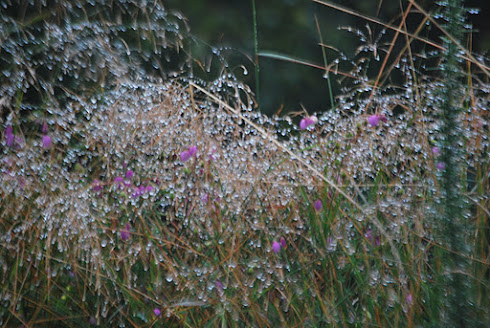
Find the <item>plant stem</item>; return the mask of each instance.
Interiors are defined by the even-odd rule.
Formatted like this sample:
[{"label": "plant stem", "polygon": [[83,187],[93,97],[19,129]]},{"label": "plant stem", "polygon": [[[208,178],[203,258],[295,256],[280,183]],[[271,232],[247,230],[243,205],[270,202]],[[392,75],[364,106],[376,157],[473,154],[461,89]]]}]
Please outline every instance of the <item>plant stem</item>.
[{"label": "plant stem", "polygon": [[259,103],[260,105],[259,80],[259,73],[260,69],[259,65],[258,48],[258,43],[257,22],[257,18],[256,11],[255,0],[252,0],[252,10],[253,18],[254,40],[254,55],[255,63],[254,61],[255,67],[255,81],[256,97],[257,103]]},{"label": "plant stem", "polygon": [[[466,242],[468,229],[465,214],[461,165],[460,159],[462,155],[461,139],[459,122],[461,109],[457,106],[457,100],[463,88],[460,71],[457,45],[446,37],[444,41],[446,50],[444,54],[444,61],[442,67],[442,72],[444,84],[441,96],[441,120],[442,154],[441,159],[445,164],[441,178],[443,197],[441,201],[442,208],[440,216],[440,236],[447,246],[448,251],[443,255],[444,263],[443,281],[446,297],[444,316],[445,327],[466,327],[473,326],[471,322],[472,312],[469,288],[469,264],[466,259],[470,253],[470,247]],[[449,0],[445,9],[448,33],[457,40],[461,39],[463,27],[463,17],[462,12],[463,4],[461,0]]]},{"label": "plant stem", "polygon": [[332,88],[330,79],[329,78],[329,74],[328,63],[326,55],[325,46],[324,48],[323,41],[321,31],[319,25],[318,19],[316,13],[315,15],[315,19],[316,25],[320,40],[322,52],[323,59],[325,68],[325,72],[324,77],[327,79],[327,83],[329,92],[331,108],[333,111],[334,107],[334,101]]}]

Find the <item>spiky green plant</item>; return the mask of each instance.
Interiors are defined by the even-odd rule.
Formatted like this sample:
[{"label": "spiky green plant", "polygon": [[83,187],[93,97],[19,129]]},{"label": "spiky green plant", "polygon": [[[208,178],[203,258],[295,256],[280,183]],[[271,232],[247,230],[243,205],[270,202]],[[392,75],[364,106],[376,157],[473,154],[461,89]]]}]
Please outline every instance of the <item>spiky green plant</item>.
[{"label": "spiky green plant", "polygon": [[441,178],[441,196],[440,201],[441,209],[438,235],[443,246],[442,256],[443,266],[442,279],[444,283],[440,292],[443,300],[444,308],[442,312],[442,319],[446,327],[465,327],[474,326],[475,314],[473,309],[475,301],[473,297],[474,283],[470,278],[471,272],[468,259],[472,253],[472,248],[468,242],[469,232],[473,223],[468,218],[465,203],[464,186],[465,186],[463,173],[468,170],[463,168],[466,164],[461,160],[464,156],[461,125],[463,109],[460,101],[465,90],[462,81],[461,64],[459,44],[462,38],[464,18],[463,13],[463,0],[448,0],[442,10],[446,22],[445,27],[448,35],[444,36],[444,45],[445,49],[443,57],[442,74],[441,110],[440,114],[441,126],[440,132],[441,142],[441,153],[439,167],[442,171]]}]

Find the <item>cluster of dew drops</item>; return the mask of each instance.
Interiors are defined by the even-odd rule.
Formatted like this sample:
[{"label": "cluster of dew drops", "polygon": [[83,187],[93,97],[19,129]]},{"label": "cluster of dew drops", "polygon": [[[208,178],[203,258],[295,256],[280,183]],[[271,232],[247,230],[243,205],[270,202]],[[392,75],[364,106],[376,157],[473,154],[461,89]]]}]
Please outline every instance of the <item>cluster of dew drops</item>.
[{"label": "cluster of dew drops", "polygon": [[[56,121],[57,128],[49,131],[53,144],[47,149],[40,140],[27,141],[19,148],[4,147],[2,169],[2,196],[26,200],[11,202],[12,230],[0,237],[2,244],[11,247],[12,235],[20,239],[31,237],[30,231],[35,227],[43,232],[39,238],[49,240],[32,255],[32,261],[40,261],[47,247],[55,247],[59,253],[69,252],[75,244],[83,259],[97,267],[105,267],[103,259],[104,249],[119,247],[117,243],[126,243],[127,261],[133,265],[150,253],[155,261],[166,261],[157,244],[164,244],[164,236],[152,239],[139,238],[141,224],[165,226],[180,237],[180,242],[189,247],[189,262],[166,274],[164,284],[172,283],[204,302],[217,291],[215,280],[226,288],[239,284],[226,278],[215,265],[211,265],[197,255],[213,244],[215,238],[219,238],[218,244],[228,243],[237,236],[246,240],[246,246],[259,254],[271,254],[273,241],[285,236],[288,243],[294,243],[307,227],[306,220],[296,207],[290,207],[296,225],[288,226],[270,209],[304,202],[298,194],[298,187],[303,185],[313,197],[320,192],[320,179],[282,149],[269,140],[269,136],[341,186],[356,184],[361,187],[372,181],[380,169],[395,177],[402,192],[384,197],[379,203],[366,208],[372,212],[379,211],[392,219],[388,230],[395,236],[401,234],[402,226],[415,214],[413,196],[422,190],[432,190],[436,181],[419,179],[435,168],[435,154],[426,142],[427,134],[418,132],[418,124],[409,125],[407,116],[415,116],[430,126],[438,123],[428,115],[408,113],[397,116],[385,111],[386,121],[373,126],[358,106],[346,101],[342,109],[321,114],[316,122],[303,130],[289,118],[269,118],[252,109],[252,103],[230,98],[242,116],[228,112],[195,90],[191,92],[189,80],[182,79],[158,83],[141,80],[134,83],[123,83],[105,94],[70,104],[73,111],[86,113],[86,121],[75,122],[68,116],[59,116]],[[243,285],[265,289],[274,282],[289,283],[297,278],[278,274],[278,269],[290,269],[285,262],[258,255],[250,259],[237,257],[226,262],[223,267],[234,269],[238,266],[254,272]],[[212,94],[223,95],[225,88],[236,89],[238,83],[226,76],[211,84],[200,83]],[[349,244],[351,226],[339,220],[332,229],[332,237]],[[470,144],[473,156],[467,165],[474,165],[488,145],[488,139],[478,144]],[[268,138],[243,120],[243,116],[269,132]],[[389,107],[392,99],[379,97],[377,105]],[[24,206],[29,206],[32,212],[29,220],[23,220]],[[135,288],[142,288],[134,274],[131,281]],[[78,143],[74,149],[69,146],[75,135]],[[247,87],[240,85],[240,92],[248,93]],[[220,218],[218,227],[212,218]],[[480,117],[476,117],[479,123],[486,124]],[[196,278],[201,289],[194,287]],[[192,149],[190,156],[181,156]]]}]

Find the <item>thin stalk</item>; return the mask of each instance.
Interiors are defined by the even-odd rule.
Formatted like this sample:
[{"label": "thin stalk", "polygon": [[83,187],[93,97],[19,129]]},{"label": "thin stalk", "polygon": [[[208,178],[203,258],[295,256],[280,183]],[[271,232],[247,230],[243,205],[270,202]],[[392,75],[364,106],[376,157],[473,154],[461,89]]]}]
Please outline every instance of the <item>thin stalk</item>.
[{"label": "thin stalk", "polygon": [[261,104],[260,103],[260,92],[259,75],[260,69],[259,65],[258,46],[258,42],[257,21],[256,8],[255,4],[255,0],[252,0],[252,9],[253,19],[254,41],[254,57],[255,63],[254,61],[255,71],[255,83],[256,95],[257,103]]},{"label": "thin stalk", "polygon": [[[325,47],[321,46],[323,59],[325,68],[325,72],[324,76],[327,80],[328,90],[329,90],[330,102],[332,110],[333,110],[335,106],[334,101],[332,88],[331,83],[329,76],[328,63],[326,55]],[[320,40],[320,44],[323,45],[323,41],[321,32],[317,16],[315,13],[315,21]]]}]

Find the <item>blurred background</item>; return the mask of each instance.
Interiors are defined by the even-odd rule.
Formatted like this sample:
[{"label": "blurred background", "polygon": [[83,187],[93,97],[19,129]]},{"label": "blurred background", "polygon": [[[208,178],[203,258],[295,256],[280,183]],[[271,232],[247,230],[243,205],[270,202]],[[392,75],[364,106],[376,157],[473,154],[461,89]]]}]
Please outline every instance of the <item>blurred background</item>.
[{"label": "blurred background", "polygon": [[[380,25],[370,23],[366,27],[366,20],[308,0],[256,0],[256,5],[259,51],[277,53],[319,65],[323,64],[322,50],[319,44],[320,38],[315,21],[317,16],[323,43],[333,47],[325,50],[329,65],[336,59],[342,58],[339,68],[348,71],[366,52],[356,53],[361,45],[375,46],[382,60],[375,58],[371,48],[370,72],[366,72],[369,78],[374,78],[384,57],[383,49],[388,49],[388,42],[394,36],[389,31],[378,40],[383,29]],[[221,55],[235,75],[255,90],[253,19],[251,0],[167,0],[163,3],[170,9],[178,10],[187,18],[191,34],[197,39],[192,50],[192,56],[198,59],[204,66],[210,48]],[[265,57],[259,57],[260,75],[259,89],[260,109],[267,114],[282,113],[301,110],[303,105],[308,112],[318,112],[327,110],[332,106],[326,80],[322,70],[291,62]],[[479,9],[478,13],[467,14],[467,20],[473,28],[468,30],[466,46],[474,53],[487,55],[490,48],[490,26],[488,18],[490,14],[490,1],[480,0],[465,1],[466,7]],[[408,8],[408,0],[392,1],[375,0],[367,1],[343,0],[345,1],[331,1],[361,14],[377,18],[392,25],[398,25],[400,21],[401,8]],[[330,75],[334,96],[338,95],[349,82]],[[421,14],[412,13],[407,21],[409,31],[414,31],[423,18]],[[433,26],[426,26],[420,35],[441,42]],[[418,2],[428,11],[433,12],[438,9],[434,1],[420,0]],[[354,29],[350,32],[342,27],[350,27]],[[430,50],[421,45],[420,51]],[[355,30],[359,30],[364,35],[358,35]]]}]

